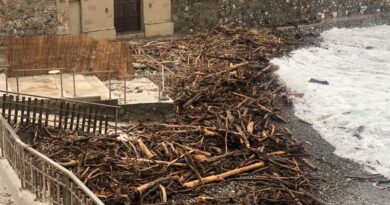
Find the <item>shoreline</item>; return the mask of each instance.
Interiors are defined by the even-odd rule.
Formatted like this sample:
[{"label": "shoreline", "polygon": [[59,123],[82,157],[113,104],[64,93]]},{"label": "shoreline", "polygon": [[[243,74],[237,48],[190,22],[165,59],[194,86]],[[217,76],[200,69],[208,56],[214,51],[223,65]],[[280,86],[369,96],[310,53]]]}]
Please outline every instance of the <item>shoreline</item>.
[{"label": "shoreline", "polygon": [[367,27],[379,25],[390,25],[390,13],[379,13],[377,14],[364,15],[356,16],[338,17],[331,19],[326,19],[318,23],[308,24],[300,24],[296,26],[277,27],[278,30],[283,31],[295,31],[310,34],[314,33],[318,34],[330,29],[335,28],[346,28]]},{"label": "shoreline", "polygon": [[383,179],[383,177],[371,174],[365,170],[363,166],[348,159],[343,158],[334,154],[335,148],[324,139],[320,135],[311,125],[295,116],[293,106],[282,106],[282,116],[289,122],[284,126],[288,128],[296,139],[304,143],[309,155],[309,159],[313,161],[319,170],[311,172],[317,180],[318,179],[317,183],[319,190],[319,195],[326,204],[342,204],[346,205],[367,204],[390,204],[390,187],[374,185],[378,180]]},{"label": "shoreline", "polygon": [[[317,184],[320,198],[327,204],[341,204],[345,205],[368,204],[390,204],[390,184],[386,178],[378,174],[373,174],[365,170],[364,166],[349,159],[343,158],[335,154],[335,148],[322,137],[318,131],[313,128],[311,124],[300,119],[294,114],[294,104],[292,101],[292,105],[281,105],[281,115],[288,121],[285,125],[291,132],[296,139],[305,144],[309,158],[319,169],[312,172],[314,178],[318,179]],[[304,40],[312,45],[308,47],[317,45],[323,41],[319,36],[321,33],[333,28],[356,28],[390,24],[390,15],[385,15],[371,15],[369,18],[365,17],[354,19],[345,18],[340,21],[336,20],[326,23],[324,22],[311,25],[306,25],[293,28],[285,28],[280,30],[287,32],[290,31],[300,32],[305,35]],[[379,184],[378,182],[385,179],[386,183]]]}]

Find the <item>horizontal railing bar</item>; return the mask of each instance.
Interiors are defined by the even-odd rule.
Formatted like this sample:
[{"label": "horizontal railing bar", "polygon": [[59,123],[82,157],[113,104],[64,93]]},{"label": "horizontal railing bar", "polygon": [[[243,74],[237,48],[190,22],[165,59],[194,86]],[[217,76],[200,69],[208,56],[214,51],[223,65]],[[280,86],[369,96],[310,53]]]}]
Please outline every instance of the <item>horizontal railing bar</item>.
[{"label": "horizontal railing bar", "polygon": [[51,69],[47,68],[43,68],[41,69],[15,69],[10,71],[15,72],[21,72],[36,71],[45,71],[58,70],[62,71],[63,70],[67,70],[64,68],[49,68]]},{"label": "horizontal railing bar", "polygon": [[[91,116],[104,117],[110,118],[114,118],[115,116],[116,115],[104,114],[97,114],[86,112],[81,111],[79,112],[75,111],[76,114],[80,113],[81,114],[87,114],[87,115],[91,114]],[[49,110],[62,111],[66,111],[66,109],[59,109],[51,108],[47,108],[48,111]],[[33,113],[30,113],[30,115],[27,115],[25,112],[22,116],[22,117],[29,116],[33,116]],[[59,114],[55,114],[49,113],[49,116],[59,116]],[[64,114],[64,116],[71,116],[71,113],[70,113],[67,115]],[[11,113],[10,116],[16,116],[16,115]],[[35,108],[45,108],[47,107],[38,107],[38,106]],[[30,108],[34,108],[36,106],[30,106]],[[21,115],[17,115],[19,119],[21,116]],[[46,117],[42,117],[41,119],[46,119]],[[6,108],[6,111],[8,111],[8,108]],[[21,114],[21,112],[19,109],[19,113]],[[7,116],[8,116],[8,114],[4,114]],[[22,104],[17,104],[20,105],[24,105]],[[39,117],[36,118],[39,119]],[[15,104],[17,103],[12,103]],[[10,109],[13,110],[15,109]],[[71,112],[73,111],[68,111]]]},{"label": "horizontal railing bar", "polygon": [[149,55],[147,54],[145,54],[145,55],[154,61],[158,64],[163,67],[163,69],[167,70],[168,71],[174,75],[176,74],[164,65]]},{"label": "horizontal railing bar", "polygon": [[[69,69],[63,68],[43,68],[41,69],[15,69],[10,71],[15,72],[19,72],[36,71],[48,71],[55,70],[66,71]],[[70,73],[81,74],[85,74],[102,73],[114,73],[118,71],[112,70],[108,70],[106,71],[89,71],[73,72],[69,72]],[[63,72],[63,73],[67,73],[68,72]],[[6,66],[9,67],[11,66]]]},{"label": "horizontal railing bar", "polygon": [[8,91],[0,90],[0,93],[12,94],[22,96],[26,96],[40,98],[53,100],[64,101],[83,104],[90,105],[92,105],[106,107],[118,109],[121,107],[119,106],[109,105],[97,103],[81,101],[64,98],[58,98],[43,96],[31,94],[27,94],[14,92]]},{"label": "horizontal railing bar", "polygon": [[[53,120],[47,120],[48,122],[59,123],[60,120],[55,120],[57,121]],[[58,127],[48,124],[47,128],[48,127],[53,128],[58,128]],[[22,122],[16,124],[26,124],[26,122],[20,123]],[[78,126],[81,126],[82,124],[83,123],[79,123]],[[62,120],[62,122],[65,122],[65,120]],[[43,121],[47,119],[43,118],[45,119],[41,121]],[[89,129],[94,129],[92,127]],[[74,122],[77,120],[73,120]],[[77,124],[73,125],[76,126],[76,125]],[[111,126],[114,127],[116,126]]]},{"label": "horizontal railing bar", "polygon": [[[147,75],[149,74],[145,74],[143,75],[125,75],[119,76],[117,77],[121,79],[125,78],[140,77],[144,77],[144,78],[153,76],[157,76],[158,77],[163,76],[162,74],[153,74]],[[178,77],[174,74],[164,74],[164,76],[171,76]]]},{"label": "horizontal railing bar", "polygon": [[[55,178],[48,174],[42,171],[31,163],[30,164],[27,160],[23,159],[24,162],[29,165],[33,167],[32,168],[38,171],[50,180],[52,180],[52,181],[61,185],[63,186],[66,184],[64,184]],[[55,170],[54,168],[53,170]],[[29,183],[28,181],[27,183]]]},{"label": "horizontal railing bar", "polygon": [[[102,73],[114,73],[118,71],[113,70],[109,70],[107,71],[88,71],[78,72],[74,72],[76,74],[87,74]],[[74,73],[72,72],[70,72],[72,73]]]}]

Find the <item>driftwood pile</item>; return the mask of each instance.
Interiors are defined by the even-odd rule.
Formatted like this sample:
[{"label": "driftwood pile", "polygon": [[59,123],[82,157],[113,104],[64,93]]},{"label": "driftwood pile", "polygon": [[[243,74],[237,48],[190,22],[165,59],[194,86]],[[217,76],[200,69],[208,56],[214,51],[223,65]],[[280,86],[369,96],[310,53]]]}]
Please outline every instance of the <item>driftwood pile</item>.
[{"label": "driftwood pile", "polygon": [[303,144],[295,140],[291,134],[282,124],[286,122],[277,106],[285,100],[285,87],[279,84],[277,78],[273,72],[278,67],[269,63],[269,58],[287,53],[293,47],[299,45],[300,40],[293,36],[264,32],[258,32],[220,27],[210,32],[194,35],[181,40],[161,43],[157,42],[133,47],[134,52],[147,54],[167,64],[177,64],[179,77],[170,91],[177,108],[175,118],[170,122],[163,124],[144,124],[134,123],[130,126],[120,128],[128,134],[128,140],[120,140],[115,136],[92,136],[73,133],[59,133],[56,138],[43,136],[31,142],[34,147],[73,171],[83,181],[107,204],[173,203],[234,204],[316,204],[321,202],[313,195],[314,188],[307,168],[316,168],[306,157]]}]

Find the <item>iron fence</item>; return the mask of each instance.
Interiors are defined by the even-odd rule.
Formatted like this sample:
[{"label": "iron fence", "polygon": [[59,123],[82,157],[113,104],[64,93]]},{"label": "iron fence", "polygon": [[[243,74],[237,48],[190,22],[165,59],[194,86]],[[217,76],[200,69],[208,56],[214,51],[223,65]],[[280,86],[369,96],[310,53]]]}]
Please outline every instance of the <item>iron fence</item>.
[{"label": "iron fence", "polygon": [[21,141],[21,140],[4,117],[0,115],[0,140],[1,156],[6,158],[18,176],[21,181],[21,187],[34,193],[37,199],[44,202],[55,205],[105,205],[102,201],[87,187],[70,171],[60,165]]},{"label": "iron fence", "polygon": [[10,92],[0,90],[0,112],[9,123],[15,125],[20,123],[24,125],[35,124],[41,126],[50,127],[59,130],[66,130],[98,134],[107,133],[109,129],[109,121],[114,121],[115,123],[114,129],[116,134],[116,128],[119,110],[119,106],[110,105],[59,98],[53,98],[35,95]]},{"label": "iron fence", "polygon": [[[112,77],[115,77],[123,81],[124,87],[123,93],[123,97],[118,99],[122,104],[126,104],[128,100],[127,99],[127,91],[126,89],[127,81],[136,78],[146,78],[152,82],[155,83],[158,88],[159,95],[158,100],[163,101],[168,100],[166,89],[166,82],[168,79],[173,79],[177,77],[175,73],[170,69],[149,55],[145,54],[144,53],[144,57],[151,60],[157,64],[160,70],[157,74],[133,75],[119,75],[116,71],[111,69],[98,71],[87,71],[79,72],[74,68],[70,71],[64,68],[56,68],[34,69],[16,69],[12,71],[15,75],[16,83],[16,93],[20,93],[20,87],[21,83],[19,80],[19,73],[35,71],[41,71],[48,72],[46,73],[54,76],[52,77],[58,76],[60,81],[59,83],[61,98],[64,98],[64,90],[63,75],[68,74],[72,74],[73,97],[78,97],[77,92],[78,85],[76,78],[76,74],[87,75],[98,75],[105,74],[106,79],[108,79],[108,84],[109,100],[113,99],[112,88]],[[8,83],[9,79],[9,70],[10,66],[5,64],[0,64],[0,70],[4,69],[6,84],[6,92],[10,92]]]}]

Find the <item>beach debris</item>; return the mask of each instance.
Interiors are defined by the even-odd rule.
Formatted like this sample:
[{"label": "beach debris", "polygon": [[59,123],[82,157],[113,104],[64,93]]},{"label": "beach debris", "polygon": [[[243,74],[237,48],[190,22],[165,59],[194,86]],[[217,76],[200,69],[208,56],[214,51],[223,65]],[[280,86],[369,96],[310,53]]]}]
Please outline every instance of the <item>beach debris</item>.
[{"label": "beach debris", "polygon": [[51,130],[53,138],[42,132],[29,144],[47,156],[60,150],[62,154],[51,156],[53,160],[64,163],[78,161],[78,165],[67,167],[73,172],[95,193],[107,204],[154,204],[158,203],[197,204],[207,203],[222,204],[252,204],[256,201],[261,204],[319,204],[320,200],[315,195],[315,188],[310,172],[303,167],[317,168],[308,158],[303,143],[297,141],[284,126],[284,120],[279,106],[283,101],[287,89],[279,83],[278,78],[273,72],[278,68],[268,62],[270,58],[286,54],[301,41],[293,36],[271,31],[252,32],[244,28],[233,29],[225,27],[219,27],[211,31],[190,36],[180,40],[168,42],[153,42],[132,47],[136,62],[152,67],[160,67],[157,63],[138,54],[150,55],[167,65],[180,59],[181,64],[177,65],[175,81],[167,77],[167,91],[175,101],[176,111],[174,118],[164,123],[135,124],[130,128],[120,127],[120,131],[125,131],[129,140],[120,140],[117,135],[92,135],[84,140],[78,141],[70,137],[73,133]]},{"label": "beach debris", "polygon": [[291,95],[297,98],[303,98],[304,97],[304,93],[294,92],[292,92]]},{"label": "beach debris", "polygon": [[329,82],[325,80],[320,80],[313,78],[312,78],[308,81],[311,83],[315,83],[325,85],[329,85]]}]

